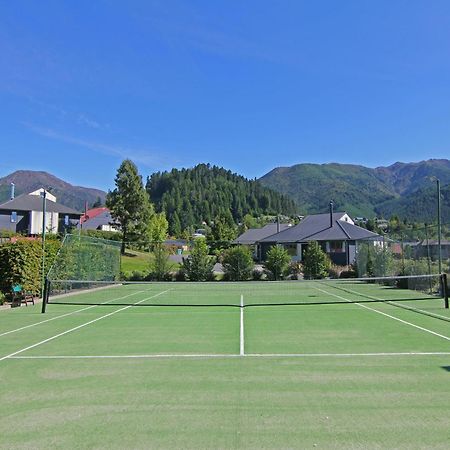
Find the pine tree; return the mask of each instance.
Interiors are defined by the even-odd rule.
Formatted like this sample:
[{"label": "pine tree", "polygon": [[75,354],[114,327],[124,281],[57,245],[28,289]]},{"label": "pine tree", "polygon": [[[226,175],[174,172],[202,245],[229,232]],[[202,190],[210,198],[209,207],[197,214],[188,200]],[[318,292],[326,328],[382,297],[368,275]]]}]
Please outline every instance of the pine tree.
[{"label": "pine tree", "polygon": [[142,234],[147,226],[148,221],[152,213],[152,208],[147,194],[143,186],[142,179],[135,164],[129,159],[123,161],[118,170],[115,179],[115,183],[116,187],[113,191],[109,191],[106,198],[106,205],[111,210],[111,214],[114,220],[120,225],[122,232],[122,244],[121,253],[125,254],[125,244],[129,238],[137,238]]}]

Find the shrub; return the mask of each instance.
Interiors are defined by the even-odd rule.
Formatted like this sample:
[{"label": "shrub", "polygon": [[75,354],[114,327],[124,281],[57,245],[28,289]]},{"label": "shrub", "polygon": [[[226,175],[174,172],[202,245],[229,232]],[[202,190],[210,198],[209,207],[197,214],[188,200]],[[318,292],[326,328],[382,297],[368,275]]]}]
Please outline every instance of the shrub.
[{"label": "shrub", "polygon": [[149,275],[145,272],[141,271],[134,270],[136,271],[129,272],[124,274],[126,282],[127,281],[143,281],[147,280],[148,276]]},{"label": "shrub", "polygon": [[252,272],[252,279],[256,281],[259,281],[263,279],[264,277],[264,272],[265,271],[254,268]]},{"label": "shrub", "polygon": [[328,273],[330,266],[330,261],[328,257],[325,253],[320,246],[316,240],[309,242],[304,255],[304,277],[307,279],[320,279],[326,277]]},{"label": "shrub", "polygon": [[297,279],[302,275],[303,271],[303,266],[301,262],[299,261],[293,261],[289,264],[288,271],[289,274],[292,279]]},{"label": "shrub", "polygon": [[282,279],[286,272],[291,259],[286,249],[278,245],[271,247],[267,253],[267,257],[266,266],[271,273],[273,277],[273,279],[277,280]]},{"label": "shrub", "polygon": [[189,281],[204,281],[211,280],[213,276],[214,259],[207,254],[209,249],[204,239],[200,238],[195,240],[191,253],[187,258],[183,258],[183,270],[186,276]]},{"label": "shrub", "polygon": [[[3,292],[10,292],[12,287],[18,284],[22,285],[23,289],[36,295],[40,293],[42,278],[42,245],[40,240],[18,240],[17,242],[4,244],[0,246],[0,290]],[[57,252],[60,247],[60,242],[54,239],[46,241],[45,250],[45,271],[47,272],[54,260]]]},{"label": "shrub", "polygon": [[231,281],[244,281],[250,278],[254,264],[251,252],[247,247],[242,246],[238,246],[229,249],[224,253],[222,262],[227,279]]},{"label": "shrub", "polygon": [[186,281],[186,274],[184,270],[182,268],[175,273],[175,281],[181,281],[179,282]]},{"label": "shrub", "polygon": [[161,244],[156,244],[153,251],[153,256],[150,262],[150,267],[149,280],[163,281],[171,278],[170,271],[172,267],[172,264],[169,259],[169,254],[167,249]]},{"label": "shrub", "polygon": [[5,294],[2,292],[0,292],[0,305],[3,305],[5,303],[6,299]]}]

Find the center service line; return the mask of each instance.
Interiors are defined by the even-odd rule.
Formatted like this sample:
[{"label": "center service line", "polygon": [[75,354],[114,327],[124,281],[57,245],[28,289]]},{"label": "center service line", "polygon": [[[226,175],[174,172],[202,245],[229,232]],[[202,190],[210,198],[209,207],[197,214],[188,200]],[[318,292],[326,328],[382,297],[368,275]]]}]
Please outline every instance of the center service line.
[{"label": "center service line", "polygon": [[240,356],[245,356],[244,343],[244,303],[243,296],[241,293],[240,306]]}]

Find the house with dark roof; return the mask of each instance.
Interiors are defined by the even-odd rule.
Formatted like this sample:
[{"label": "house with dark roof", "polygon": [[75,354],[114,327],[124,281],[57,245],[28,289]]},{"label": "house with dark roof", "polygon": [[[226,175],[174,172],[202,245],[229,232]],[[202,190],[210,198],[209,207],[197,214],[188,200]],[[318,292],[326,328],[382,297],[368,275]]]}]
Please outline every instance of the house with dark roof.
[{"label": "house with dark roof", "polygon": [[[429,258],[435,261],[439,259],[439,241],[431,239],[427,240],[425,239],[415,245],[415,258]],[[441,256],[443,260],[450,259],[450,240],[441,239]]]},{"label": "house with dark roof", "polygon": [[120,231],[118,226],[112,217],[109,209],[105,207],[97,207],[99,208],[94,208],[87,211],[81,217],[80,224],[77,226],[80,227],[84,230],[92,230],[111,231],[116,232]]},{"label": "house with dark roof", "polygon": [[253,228],[246,231],[233,241],[234,244],[250,246],[253,250],[253,255],[255,259],[260,260],[261,258],[261,252],[260,254],[261,246],[259,245],[259,241],[265,238],[285,230],[291,226],[291,224],[283,223],[270,223],[260,228]]},{"label": "house with dark roof", "polygon": [[[343,212],[338,212],[334,213],[309,215],[296,225],[267,236],[261,238],[256,241],[256,245],[259,247],[258,254],[260,260],[265,260],[267,252],[273,245],[281,245],[287,249],[293,260],[302,261],[304,254],[309,242],[318,241],[322,248],[329,256],[333,263],[341,265],[345,265],[353,263],[355,259],[357,242],[361,240],[367,240],[372,241],[375,245],[383,243],[383,238],[377,234],[355,225],[353,221],[347,213]],[[237,243],[245,243],[244,237],[245,233],[236,240]]]},{"label": "house with dark roof", "polygon": [[[43,202],[43,195],[44,189],[39,189],[28,194],[22,194],[8,201],[0,205],[0,230],[5,230],[30,235],[42,234],[44,200]],[[56,197],[45,190],[45,216],[46,232],[55,234],[71,226],[76,226],[82,214],[66,206],[56,202]]]}]

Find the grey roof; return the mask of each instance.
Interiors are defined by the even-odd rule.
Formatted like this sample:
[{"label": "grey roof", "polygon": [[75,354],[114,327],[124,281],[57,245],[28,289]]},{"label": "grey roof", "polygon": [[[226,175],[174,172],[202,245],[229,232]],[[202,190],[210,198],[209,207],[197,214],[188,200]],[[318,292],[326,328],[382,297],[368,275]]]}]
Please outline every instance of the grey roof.
[{"label": "grey roof", "polygon": [[[420,243],[420,245],[425,246],[429,245],[431,246],[435,246],[439,245],[439,244],[438,240],[434,240],[430,239],[428,245],[426,239]],[[441,246],[448,246],[450,245],[450,241],[442,239],[441,242]]]},{"label": "grey roof", "polygon": [[[236,239],[233,243],[248,245],[251,245],[267,237],[277,233],[277,223],[270,223],[261,228],[257,229],[250,229],[245,232]],[[285,224],[283,223],[279,225],[280,232],[289,228],[290,228],[290,224]]]},{"label": "grey roof", "polygon": [[97,215],[89,219],[88,219],[82,223],[82,228],[85,230],[95,230],[104,225],[114,225],[115,223],[111,215],[110,211],[106,210],[108,211],[104,211]]},{"label": "grey roof", "polygon": [[340,219],[346,214],[338,212],[333,214],[333,226],[330,227],[330,214],[320,214],[307,216],[297,225],[281,232],[262,239],[258,242],[265,243],[282,243],[305,242],[314,240],[321,241],[326,241],[335,240],[340,241],[370,239],[375,239],[380,237],[379,235]]},{"label": "grey roof", "polygon": [[[43,202],[42,197],[36,195],[22,194],[13,199],[6,202],[0,205],[0,210],[13,211],[43,211]],[[53,201],[47,200],[46,203],[46,211],[49,212],[59,213],[63,214],[80,216],[83,214],[75,210]]]}]

